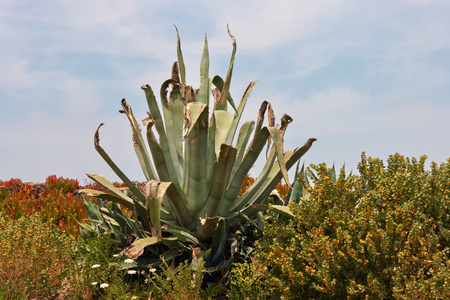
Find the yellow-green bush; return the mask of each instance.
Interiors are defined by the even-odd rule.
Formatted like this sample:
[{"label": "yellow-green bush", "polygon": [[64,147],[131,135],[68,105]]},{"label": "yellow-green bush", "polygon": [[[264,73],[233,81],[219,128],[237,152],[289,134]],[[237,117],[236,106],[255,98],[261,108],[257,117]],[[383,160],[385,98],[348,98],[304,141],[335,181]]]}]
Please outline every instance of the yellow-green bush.
[{"label": "yellow-green bush", "polygon": [[5,299],[13,299],[36,298],[49,296],[56,292],[61,287],[63,280],[67,275],[69,266],[71,262],[70,254],[70,250],[74,244],[73,238],[57,230],[54,226],[43,223],[40,216],[36,214],[22,217],[17,220],[13,220],[0,214],[0,298]]},{"label": "yellow-green bush", "polygon": [[366,158],[363,152],[361,163],[357,166],[360,174],[346,177],[343,169],[337,179],[330,178],[330,171],[325,164],[311,167],[307,172],[313,182],[313,186],[306,185],[307,194],[298,205],[290,206],[296,219],[267,222],[265,229],[265,238],[257,244],[256,264],[265,265],[269,269],[258,277],[263,281],[260,295],[267,293],[275,298],[300,299],[450,299],[450,160],[440,165],[433,163],[429,171],[424,168],[426,157],[408,159],[398,154],[389,157],[387,167],[378,159]]},{"label": "yellow-green bush", "polygon": [[111,237],[108,233],[99,235],[89,235],[84,239],[79,239],[76,249],[73,253],[74,263],[67,281],[69,286],[68,299],[103,299],[107,300],[126,299],[147,299],[154,286],[148,284],[148,274],[141,269],[121,269],[118,261],[126,258],[120,258],[119,249],[118,250],[119,243]]}]

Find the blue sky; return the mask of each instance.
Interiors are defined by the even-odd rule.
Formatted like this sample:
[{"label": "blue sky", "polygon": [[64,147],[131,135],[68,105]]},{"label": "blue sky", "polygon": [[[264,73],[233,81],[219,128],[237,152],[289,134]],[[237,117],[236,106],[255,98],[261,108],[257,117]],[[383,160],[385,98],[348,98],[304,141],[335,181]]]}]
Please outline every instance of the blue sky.
[{"label": "blue sky", "polygon": [[[199,86],[199,66],[205,31],[208,36],[210,58],[210,74],[226,75],[232,47],[226,29],[227,23],[238,44],[231,91],[233,98],[240,99],[248,83],[261,78],[250,98],[243,120],[255,120],[260,103],[265,99],[272,103],[277,119],[287,112],[294,120],[285,136],[285,150],[301,146],[310,136],[319,139],[302,160],[307,164],[325,162],[355,170],[363,150],[368,155],[386,160],[389,155],[398,152],[408,157],[426,155],[429,161],[444,162],[450,157],[450,17],[450,2],[446,0],[336,1],[281,0],[277,1],[58,1],[24,1],[2,0],[0,6],[0,179],[20,178],[25,181],[43,181],[51,174],[85,180],[85,173],[99,173],[114,181],[118,179],[94,149],[93,136],[98,123],[106,123],[100,132],[101,145],[132,180],[144,179],[133,150],[128,119],[118,112],[121,98],[126,98],[138,120],[146,116],[146,101],[140,86],[147,83],[157,90],[165,79],[169,78],[172,63],[176,60],[176,34],[173,24],[179,28],[187,70],[187,82]],[[258,163],[250,173],[257,177]]]}]

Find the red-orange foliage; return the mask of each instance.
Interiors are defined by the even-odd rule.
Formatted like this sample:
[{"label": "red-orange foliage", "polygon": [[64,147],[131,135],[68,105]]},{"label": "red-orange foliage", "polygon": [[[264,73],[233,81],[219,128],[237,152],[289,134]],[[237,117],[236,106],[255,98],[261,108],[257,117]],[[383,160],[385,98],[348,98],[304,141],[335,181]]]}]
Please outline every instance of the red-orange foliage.
[{"label": "red-orange foliage", "polygon": [[[0,211],[16,220],[25,215],[31,215],[37,212],[41,214],[44,222],[53,223],[59,228],[75,235],[79,234],[79,229],[76,221],[80,222],[87,217],[82,206],[81,198],[74,197],[73,193],[79,186],[77,180],[67,179],[53,175],[46,178],[45,189],[40,186],[24,185],[20,179],[12,179],[6,182],[0,181]],[[38,186],[42,190],[37,190]]]}]

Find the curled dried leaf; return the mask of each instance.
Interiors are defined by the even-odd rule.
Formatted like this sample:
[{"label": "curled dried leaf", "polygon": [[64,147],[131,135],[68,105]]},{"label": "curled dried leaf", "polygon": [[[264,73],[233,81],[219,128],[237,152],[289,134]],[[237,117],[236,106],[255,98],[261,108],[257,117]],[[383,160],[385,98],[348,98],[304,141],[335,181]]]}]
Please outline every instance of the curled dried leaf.
[{"label": "curled dried leaf", "polygon": [[148,116],[148,117],[142,120],[143,124],[143,125],[147,127],[147,131],[151,130],[152,126],[156,123],[152,116],[150,112],[147,112]]},{"label": "curled dried leaf", "polygon": [[95,133],[94,136],[94,145],[96,150],[102,149],[100,145],[99,144],[99,131],[100,127],[104,125],[104,123],[101,123],[97,128]]}]

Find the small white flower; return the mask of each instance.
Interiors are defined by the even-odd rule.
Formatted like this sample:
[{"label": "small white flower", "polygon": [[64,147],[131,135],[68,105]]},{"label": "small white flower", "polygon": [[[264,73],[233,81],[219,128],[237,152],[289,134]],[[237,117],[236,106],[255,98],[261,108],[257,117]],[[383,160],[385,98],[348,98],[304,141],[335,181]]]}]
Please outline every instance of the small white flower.
[{"label": "small white flower", "polygon": [[127,273],[131,275],[135,274],[138,272],[135,270],[128,270]]},{"label": "small white flower", "polygon": [[156,270],[155,268],[152,268],[148,270],[153,273],[157,271]]},{"label": "small white flower", "polygon": [[131,264],[132,263],[134,263],[134,260],[132,259],[127,259],[123,262]]},{"label": "small white flower", "polygon": [[92,282],[91,284],[95,286],[96,284],[97,286],[98,282]]},{"label": "small white flower", "polygon": [[114,254],[113,257],[115,258],[119,257],[119,254]]},{"label": "small white flower", "polygon": [[132,300],[137,299],[139,298],[136,296],[132,296],[131,298]]},{"label": "small white flower", "polygon": [[102,283],[100,286],[100,288],[104,288],[109,287],[109,284],[107,283]]},{"label": "small white flower", "polygon": [[97,268],[101,266],[100,264],[95,264],[94,266],[93,264],[91,268]]}]

